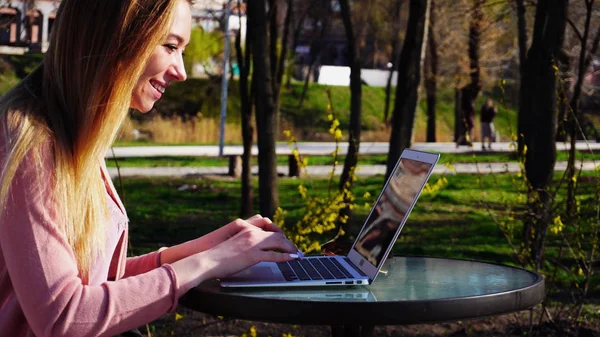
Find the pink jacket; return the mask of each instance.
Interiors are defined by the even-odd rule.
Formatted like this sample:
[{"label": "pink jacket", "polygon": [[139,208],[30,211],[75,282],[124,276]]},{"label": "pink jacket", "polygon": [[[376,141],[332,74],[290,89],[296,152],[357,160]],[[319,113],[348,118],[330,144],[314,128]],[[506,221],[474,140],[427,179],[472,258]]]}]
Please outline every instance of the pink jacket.
[{"label": "pink jacket", "polygon": [[[41,177],[34,172],[35,160],[30,153],[19,170],[12,185],[6,208],[1,210],[0,233],[0,336],[111,336],[143,325],[174,309],[183,290],[179,288],[176,274],[170,265],[159,265],[161,251],[134,258],[125,258],[128,239],[128,219],[104,165],[100,164],[107,189],[107,199],[111,213],[110,221],[106,225],[106,248],[104,256],[98,256],[90,271],[89,284],[84,284],[78,271],[74,254],[54,217],[51,184],[54,165],[52,150],[49,145],[40,161],[44,167]],[[0,163],[5,160],[4,146],[0,142]]]}]

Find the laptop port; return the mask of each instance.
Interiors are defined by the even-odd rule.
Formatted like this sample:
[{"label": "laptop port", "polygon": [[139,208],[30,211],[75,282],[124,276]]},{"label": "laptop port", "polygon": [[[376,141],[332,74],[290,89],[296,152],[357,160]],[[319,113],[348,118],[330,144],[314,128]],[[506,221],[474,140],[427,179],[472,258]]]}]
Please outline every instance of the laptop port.
[{"label": "laptop port", "polygon": [[362,281],[358,280],[357,282],[356,280],[356,284],[362,284]]},{"label": "laptop port", "polygon": [[345,284],[353,284],[353,281],[345,281]]},{"label": "laptop port", "polygon": [[342,284],[342,282],[340,281],[338,282],[326,282],[326,284]]}]

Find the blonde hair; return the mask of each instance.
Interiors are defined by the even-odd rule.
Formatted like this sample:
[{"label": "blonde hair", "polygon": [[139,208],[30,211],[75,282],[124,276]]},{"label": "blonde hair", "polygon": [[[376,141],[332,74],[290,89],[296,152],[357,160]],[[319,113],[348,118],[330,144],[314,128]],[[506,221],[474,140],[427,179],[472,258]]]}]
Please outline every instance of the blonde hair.
[{"label": "blonde hair", "polygon": [[59,209],[53,211],[61,217],[64,232],[75,254],[80,274],[86,281],[93,258],[104,251],[104,224],[108,215],[104,185],[99,164],[115,138],[129,110],[133,89],[154,49],[165,40],[170,29],[177,0],[102,1],[98,0],[63,0],[60,5],[48,49],[41,65],[0,100],[0,111],[4,125],[6,160],[3,164],[0,179],[0,206],[4,209],[11,184],[19,167],[29,152],[39,157],[45,143],[50,143],[54,153],[55,170],[53,175],[55,202]]}]

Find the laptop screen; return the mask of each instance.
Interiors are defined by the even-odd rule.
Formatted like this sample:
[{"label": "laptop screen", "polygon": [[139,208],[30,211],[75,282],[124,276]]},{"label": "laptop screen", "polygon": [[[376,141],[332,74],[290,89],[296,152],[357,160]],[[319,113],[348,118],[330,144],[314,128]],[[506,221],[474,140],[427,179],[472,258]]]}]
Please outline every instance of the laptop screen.
[{"label": "laptop screen", "polygon": [[405,158],[401,158],[399,163],[369,216],[365,224],[364,229],[359,235],[354,248],[365,260],[377,267],[385,255],[398,229],[421,190],[432,164]]}]

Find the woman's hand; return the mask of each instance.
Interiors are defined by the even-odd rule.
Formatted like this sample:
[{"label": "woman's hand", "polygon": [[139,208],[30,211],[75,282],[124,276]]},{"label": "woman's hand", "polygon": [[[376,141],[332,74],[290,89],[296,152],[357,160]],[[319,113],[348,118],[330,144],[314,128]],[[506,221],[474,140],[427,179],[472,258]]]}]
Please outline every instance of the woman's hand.
[{"label": "woman's hand", "polygon": [[209,278],[222,278],[241,271],[261,261],[277,262],[288,261],[297,258],[298,249],[279,231],[269,231],[262,227],[251,225],[250,226],[244,225],[236,234],[212,248],[199,254],[203,267],[206,271],[205,277]]},{"label": "woman's hand", "polygon": [[194,241],[198,253],[210,249],[231,238],[244,229],[254,226],[268,232],[277,232],[282,233],[281,229],[274,224],[272,222],[269,218],[262,217],[261,215],[257,214],[245,220],[239,219],[235,220],[228,224],[218,229],[195,240]]},{"label": "woman's hand", "polygon": [[[221,278],[237,273],[261,261],[279,262],[292,260],[298,258],[298,249],[287,239],[283,233],[266,218],[254,217],[247,221],[237,220],[210,234],[213,246],[209,249],[193,254],[185,254],[183,247],[189,247],[190,241],[183,245],[172,247],[162,252],[162,259],[163,263],[170,263],[175,270],[180,282],[180,287],[184,292],[208,279]],[[173,252],[182,255],[179,259],[169,262],[168,259],[174,257]]]},{"label": "woman's hand", "polygon": [[209,250],[234,237],[240,233],[249,229],[259,229],[264,232],[269,233],[278,233],[283,236],[281,229],[274,224],[270,219],[257,214],[251,217],[246,220],[238,219],[212,232],[194,240],[189,241],[179,245],[170,247],[162,251],[160,258],[161,264],[169,264],[192,255]]}]

